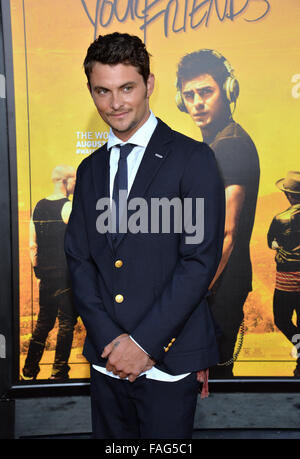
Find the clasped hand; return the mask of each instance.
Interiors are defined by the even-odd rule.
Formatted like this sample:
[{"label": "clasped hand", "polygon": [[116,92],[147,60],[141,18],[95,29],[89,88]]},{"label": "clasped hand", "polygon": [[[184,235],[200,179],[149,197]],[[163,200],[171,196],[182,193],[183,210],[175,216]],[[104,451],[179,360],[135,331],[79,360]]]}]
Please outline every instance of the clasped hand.
[{"label": "clasped hand", "polygon": [[132,382],[143,372],[150,369],[156,362],[148,356],[144,351],[131,340],[128,334],[122,334],[116,338],[105,347],[100,357],[107,359],[106,369],[116,375],[123,379],[128,377],[128,381]]}]

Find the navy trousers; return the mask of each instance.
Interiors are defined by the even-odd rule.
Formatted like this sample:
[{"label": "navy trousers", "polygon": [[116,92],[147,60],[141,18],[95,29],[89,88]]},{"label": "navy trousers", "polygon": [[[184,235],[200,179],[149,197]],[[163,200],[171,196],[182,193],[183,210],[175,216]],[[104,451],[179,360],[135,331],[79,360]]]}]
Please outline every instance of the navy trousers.
[{"label": "navy trousers", "polygon": [[192,439],[194,419],[199,388],[199,384],[194,373],[176,382],[163,382],[149,379],[144,376],[139,377],[132,383],[126,380],[120,380],[103,374],[91,367],[91,401],[93,438],[106,439]]}]

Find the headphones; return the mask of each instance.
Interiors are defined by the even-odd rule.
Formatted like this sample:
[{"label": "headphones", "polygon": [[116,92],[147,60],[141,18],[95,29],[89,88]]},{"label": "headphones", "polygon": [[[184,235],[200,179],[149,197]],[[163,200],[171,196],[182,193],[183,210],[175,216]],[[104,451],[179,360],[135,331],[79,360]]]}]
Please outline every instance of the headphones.
[{"label": "headphones", "polygon": [[[223,84],[223,90],[230,105],[232,103],[236,104],[236,101],[239,95],[239,84],[238,80],[234,77],[234,70],[228,61],[218,52],[214,50],[207,49],[203,49],[199,52],[207,55],[214,56],[221,61],[224,66],[228,75],[226,79]],[[179,110],[183,112],[188,112],[185,105],[184,101],[182,97],[181,91],[178,84],[178,80],[176,78],[176,84],[177,90],[176,94],[175,99],[176,104]]]}]

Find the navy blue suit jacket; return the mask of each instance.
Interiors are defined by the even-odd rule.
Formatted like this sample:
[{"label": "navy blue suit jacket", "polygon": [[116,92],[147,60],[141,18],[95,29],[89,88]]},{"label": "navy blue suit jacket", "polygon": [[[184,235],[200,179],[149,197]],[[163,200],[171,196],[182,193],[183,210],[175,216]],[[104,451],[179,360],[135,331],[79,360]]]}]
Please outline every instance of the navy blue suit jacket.
[{"label": "navy blue suit jacket", "polygon": [[[208,287],[214,276],[221,257],[224,231],[225,197],[224,188],[212,150],[205,144],[189,138],[169,128],[160,119],[147,147],[128,198],[141,197],[150,204],[151,198],[204,198],[204,241],[199,244],[187,244],[185,233],[127,233],[121,236],[118,244],[113,247],[110,234],[101,234],[97,231],[96,222],[99,212],[96,208],[97,199],[109,196],[109,153],[105,145],[83,160],[78,169],[71,216],[66,231],[65,248],[72,281],[72,287],[76,306],[86,328],[87,334],[83,352],[90,363],[105,366],[106,362],[100,357],[104,347],[123,332],[128,333],[155,359],[157,368],[174,375],[199,370],[215,365],[218,361],[218,355],[214,324],[207,302]],[[124,301],[119,303],[114,300],[117,294],[123,295]],[[115,268],[115,260],[123,260],[122,268]]]}]

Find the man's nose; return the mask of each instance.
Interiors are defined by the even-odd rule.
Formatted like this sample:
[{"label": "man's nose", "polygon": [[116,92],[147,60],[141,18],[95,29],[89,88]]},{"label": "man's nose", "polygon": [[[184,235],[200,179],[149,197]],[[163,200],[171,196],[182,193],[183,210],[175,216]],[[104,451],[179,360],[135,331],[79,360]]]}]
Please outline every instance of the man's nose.
[{"label": "man's nose", "polygon": [[121,95],[117,92],[112,94],[111,102],[111,106],[113,110],[118,110],[122,105],[123,104]]},{"label": "man's nose", "polygon": [[198,107],[199,106],[204,106],[204,102],[202,96],[200,94],[196,93],[194,96],[194,105]]}]

